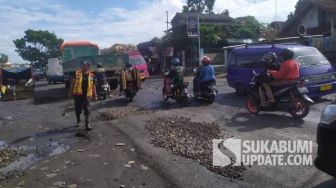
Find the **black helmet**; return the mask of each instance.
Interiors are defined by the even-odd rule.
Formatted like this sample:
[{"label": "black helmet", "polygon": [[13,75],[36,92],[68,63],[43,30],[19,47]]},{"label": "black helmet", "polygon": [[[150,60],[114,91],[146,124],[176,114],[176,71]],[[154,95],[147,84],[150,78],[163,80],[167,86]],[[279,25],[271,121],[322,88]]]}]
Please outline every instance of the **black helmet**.
[{"label": "black helmet", "polygon": [[90,62],[85,60],[86,61],[82,61],[79,63],[83,66],[90,66]]},{"label": "black helmet", "polygon": [[98,63],[97,66],[97,68],[102,68],[103,67],[102,63]]},{"label": "black helmet", "polygon": [[282,56],[284,61],[286,61],[292,59],[293,59],[294,55],[294,52],[292,50],[285,48],[287,49],[283,49],[279,54],[281,56]]},{"label": "black helmet", "polygon": [[277,63],[277,57],[276,53],[272,52],[267,52],[267,53],[263,55],[261,59],[261,63],[265,65],[266,67],[270,65],[273,65]]}]

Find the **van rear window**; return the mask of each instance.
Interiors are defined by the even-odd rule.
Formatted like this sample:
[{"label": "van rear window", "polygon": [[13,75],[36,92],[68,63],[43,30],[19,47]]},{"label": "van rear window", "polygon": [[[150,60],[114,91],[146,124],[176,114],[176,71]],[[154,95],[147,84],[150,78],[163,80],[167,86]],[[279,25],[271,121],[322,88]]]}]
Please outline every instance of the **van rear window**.
[{"label": "van rear window", "polygon": [[294,57],[299,63],[301,67],[307,67],[317,65],[325,65],[329,64],[329,62],[318,50],[314,49],[309,49],[307,50],[295,51],[294,56],[296,57]]},{"label": "van rear window", "polygon": [[247,56],[243,55],[245,56],[237,56],[237,62],[236,66],[240,68],[253,68],[262,67],[261,63],[260,62],[261,56],[256,55],[250,56],[252,55]]}]

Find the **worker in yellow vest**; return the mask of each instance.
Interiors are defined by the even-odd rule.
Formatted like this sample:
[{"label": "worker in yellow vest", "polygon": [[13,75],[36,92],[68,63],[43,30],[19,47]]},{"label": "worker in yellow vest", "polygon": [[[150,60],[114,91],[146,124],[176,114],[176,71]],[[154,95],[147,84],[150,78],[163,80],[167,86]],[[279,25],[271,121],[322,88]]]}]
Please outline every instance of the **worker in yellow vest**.
[{"label": "worker in yellow vest", "polygon": [[75,107],[76,116],[77,120],[77,125],[78,127],[81,121],[81,120],[80,116],[82,112],[82,110],[84,111],[85,121],[85,129],[88,131],[92,129],[91,125],[90,124],[90,100],[93,99],[97,99],[96,91],[96,87],[94,81],[94,74],[90,72],[90,64],[88,61],[84,61],[83,63],[82,61],[82,68],[76,71],[75,76],[75,77],[72,81],[70,91],[70,95],[74,97]]}]

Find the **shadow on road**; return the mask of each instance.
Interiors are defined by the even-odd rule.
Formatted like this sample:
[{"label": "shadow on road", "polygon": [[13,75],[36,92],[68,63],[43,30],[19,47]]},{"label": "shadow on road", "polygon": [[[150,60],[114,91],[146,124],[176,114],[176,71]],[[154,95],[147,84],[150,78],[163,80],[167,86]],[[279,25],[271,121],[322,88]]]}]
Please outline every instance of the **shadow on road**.
[{"label": "shadow on road", "polygon": [[336,179],[334,178],[332,179],[331,179],[327,181],[321,183],[313,187],[314,188],[335,188],[336,186]]},{"label": "shadow on road", "polygon": [[232,93],[220,93],[216,96],[218,100],[216,100],[216,102],[222,105],[230,106],[231,107],[235,107],[244,108],[245,106],[245,97],[241,96],[237,96],[234,92]]},{"label": "shadow on road", "polygon": [[105,101],[98,101],[96,104],[92,105],[92,111],[97,110],[104,108],[108,108],[123,107],[128,106],[130,103],[128,99],[126,98],[111,98],[113,99],[109,99]]},{"label": "shadow on road", "polygon": [[279,115],[275,114],[261,114],[257,116],[253,115],[249,113],[241,113],[232,117],[230,121],[227,125],[229,127],[241,127],[237,129],[237,130],[241,132],[248,132],[271,127],[273,128],[280,129],[291,127],[300,127],[304,124],[304,120],[298,120],[291,118],[293,117]]},{"label": "shadow on road", "polygon": [[67,96],[67,92],[65,88],[63,87],[59,87],[61,88],[49,88],[45,90],[38,90],[36,89],[34,93],[34,104],[37,105],[51,103],[61,102],[66,100]]}]

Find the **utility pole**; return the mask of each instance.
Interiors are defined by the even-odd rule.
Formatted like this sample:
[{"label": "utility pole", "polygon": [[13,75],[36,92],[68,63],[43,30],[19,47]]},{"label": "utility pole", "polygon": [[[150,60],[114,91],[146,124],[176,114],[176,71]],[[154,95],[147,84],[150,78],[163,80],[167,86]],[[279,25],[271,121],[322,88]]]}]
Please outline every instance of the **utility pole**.
[{"label": "utility pole", "polygon": [[166,14],[166,22],[165,22],[167,26],[166,34],[168,35],[169,23],[170,25],[169,18],[169,13],[167,9]]},{"label": "utility pole", "polygon": [[200,13],[198,13],[198,49],[199,63],[199,67],[201,64],[201,38],[200,23]]}]

